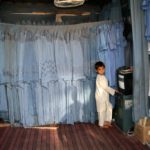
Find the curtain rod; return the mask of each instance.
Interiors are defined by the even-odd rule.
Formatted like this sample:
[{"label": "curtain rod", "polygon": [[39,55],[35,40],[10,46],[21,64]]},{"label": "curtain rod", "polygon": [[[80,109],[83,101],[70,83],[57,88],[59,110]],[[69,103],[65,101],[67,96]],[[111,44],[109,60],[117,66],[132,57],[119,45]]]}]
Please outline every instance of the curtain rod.
[{"label": "curtain rod", "polygon": [[6,26],[10,27],[8,26],[19,27],[24,27],[29,28],[27,27],[38,28],[42,28],[40,27],[49,28],[47,29],[52,28],[54,28],[52,29],[60,27],[61,29],[62,27],[65,28],[65,27],[68,28],[74,26],[78,27],[76,28],[80,27],[89,26],[89,27],[92,26],[96,25],[94,26],[98,25],[107,24],[116,23],[110,20],[106,20],[104,21],[93,22],[85,23],[74,24],[68,25],[26,25],[16,24],[4,23],[0,23],[0,26]]}]

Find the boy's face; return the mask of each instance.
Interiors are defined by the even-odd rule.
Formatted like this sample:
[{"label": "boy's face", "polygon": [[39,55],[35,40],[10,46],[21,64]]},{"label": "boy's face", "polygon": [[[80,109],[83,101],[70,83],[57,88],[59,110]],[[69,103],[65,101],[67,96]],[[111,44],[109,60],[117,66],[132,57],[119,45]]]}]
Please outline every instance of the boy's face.
[{"label": "boy's face", "polygon": [[96,70],[98,74],[103,75],[104,75],[105,71],[105,69],[102,65],[102,67],[98,67],[98,69]]}]

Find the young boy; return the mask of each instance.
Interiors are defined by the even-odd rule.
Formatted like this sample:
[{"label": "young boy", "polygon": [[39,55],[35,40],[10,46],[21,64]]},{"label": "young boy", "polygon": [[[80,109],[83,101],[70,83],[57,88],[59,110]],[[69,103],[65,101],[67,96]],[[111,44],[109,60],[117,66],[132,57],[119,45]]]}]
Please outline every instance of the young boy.
[{"label": "young boy", "polygon": [[96,93],[95,91],[96,104],[98,115],[99,126],[102,127],[106,128],[110,126],[111,126],[112,114],[112,105],[109,100],[109,94],[114,95],[117,91],[114,89],[108,86],[108,81],[105,75],[105,66],[103,62],[99,61],[100,62],[96,62],[95,67],[96,71],[98,74],[96,80]]}]

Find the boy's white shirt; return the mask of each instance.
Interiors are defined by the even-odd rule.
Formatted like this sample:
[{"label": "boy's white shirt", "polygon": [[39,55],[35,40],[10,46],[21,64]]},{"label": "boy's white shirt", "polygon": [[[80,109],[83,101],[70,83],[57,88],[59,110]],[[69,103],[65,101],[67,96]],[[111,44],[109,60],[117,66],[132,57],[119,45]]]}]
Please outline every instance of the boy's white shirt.
[{"label": "boy's white shirt", "polygon": [[99,94],[96,96],[102,96],[102,92],[104,92],[104,91],[112,95],[114,95],[115,94],[115,90],[112,88],[108,86],[108,82],[106,77],[104,76],[106,75],[99,75],[98,73],[96,80],[96,94]]}]

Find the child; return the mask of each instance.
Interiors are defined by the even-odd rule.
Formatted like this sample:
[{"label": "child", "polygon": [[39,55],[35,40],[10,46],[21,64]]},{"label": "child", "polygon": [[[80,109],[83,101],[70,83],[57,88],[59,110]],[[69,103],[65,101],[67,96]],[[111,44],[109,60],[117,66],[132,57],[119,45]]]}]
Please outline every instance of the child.
[{"label": "child", "polygon": [[98,114],[99,126],[102,127],[106,128],[110,126],[111,126],[112,114],[112,105],[109,101],[109,94],[114,95],[117,91],[114,89],[108,86],[108,82],[106,76],[104,75],[105,73],[105,66],[103,62],[100,61],[95,64],[96,73],[97,72],[98,74],[96,80],[96,93],[95,91],[96,105]]}]

